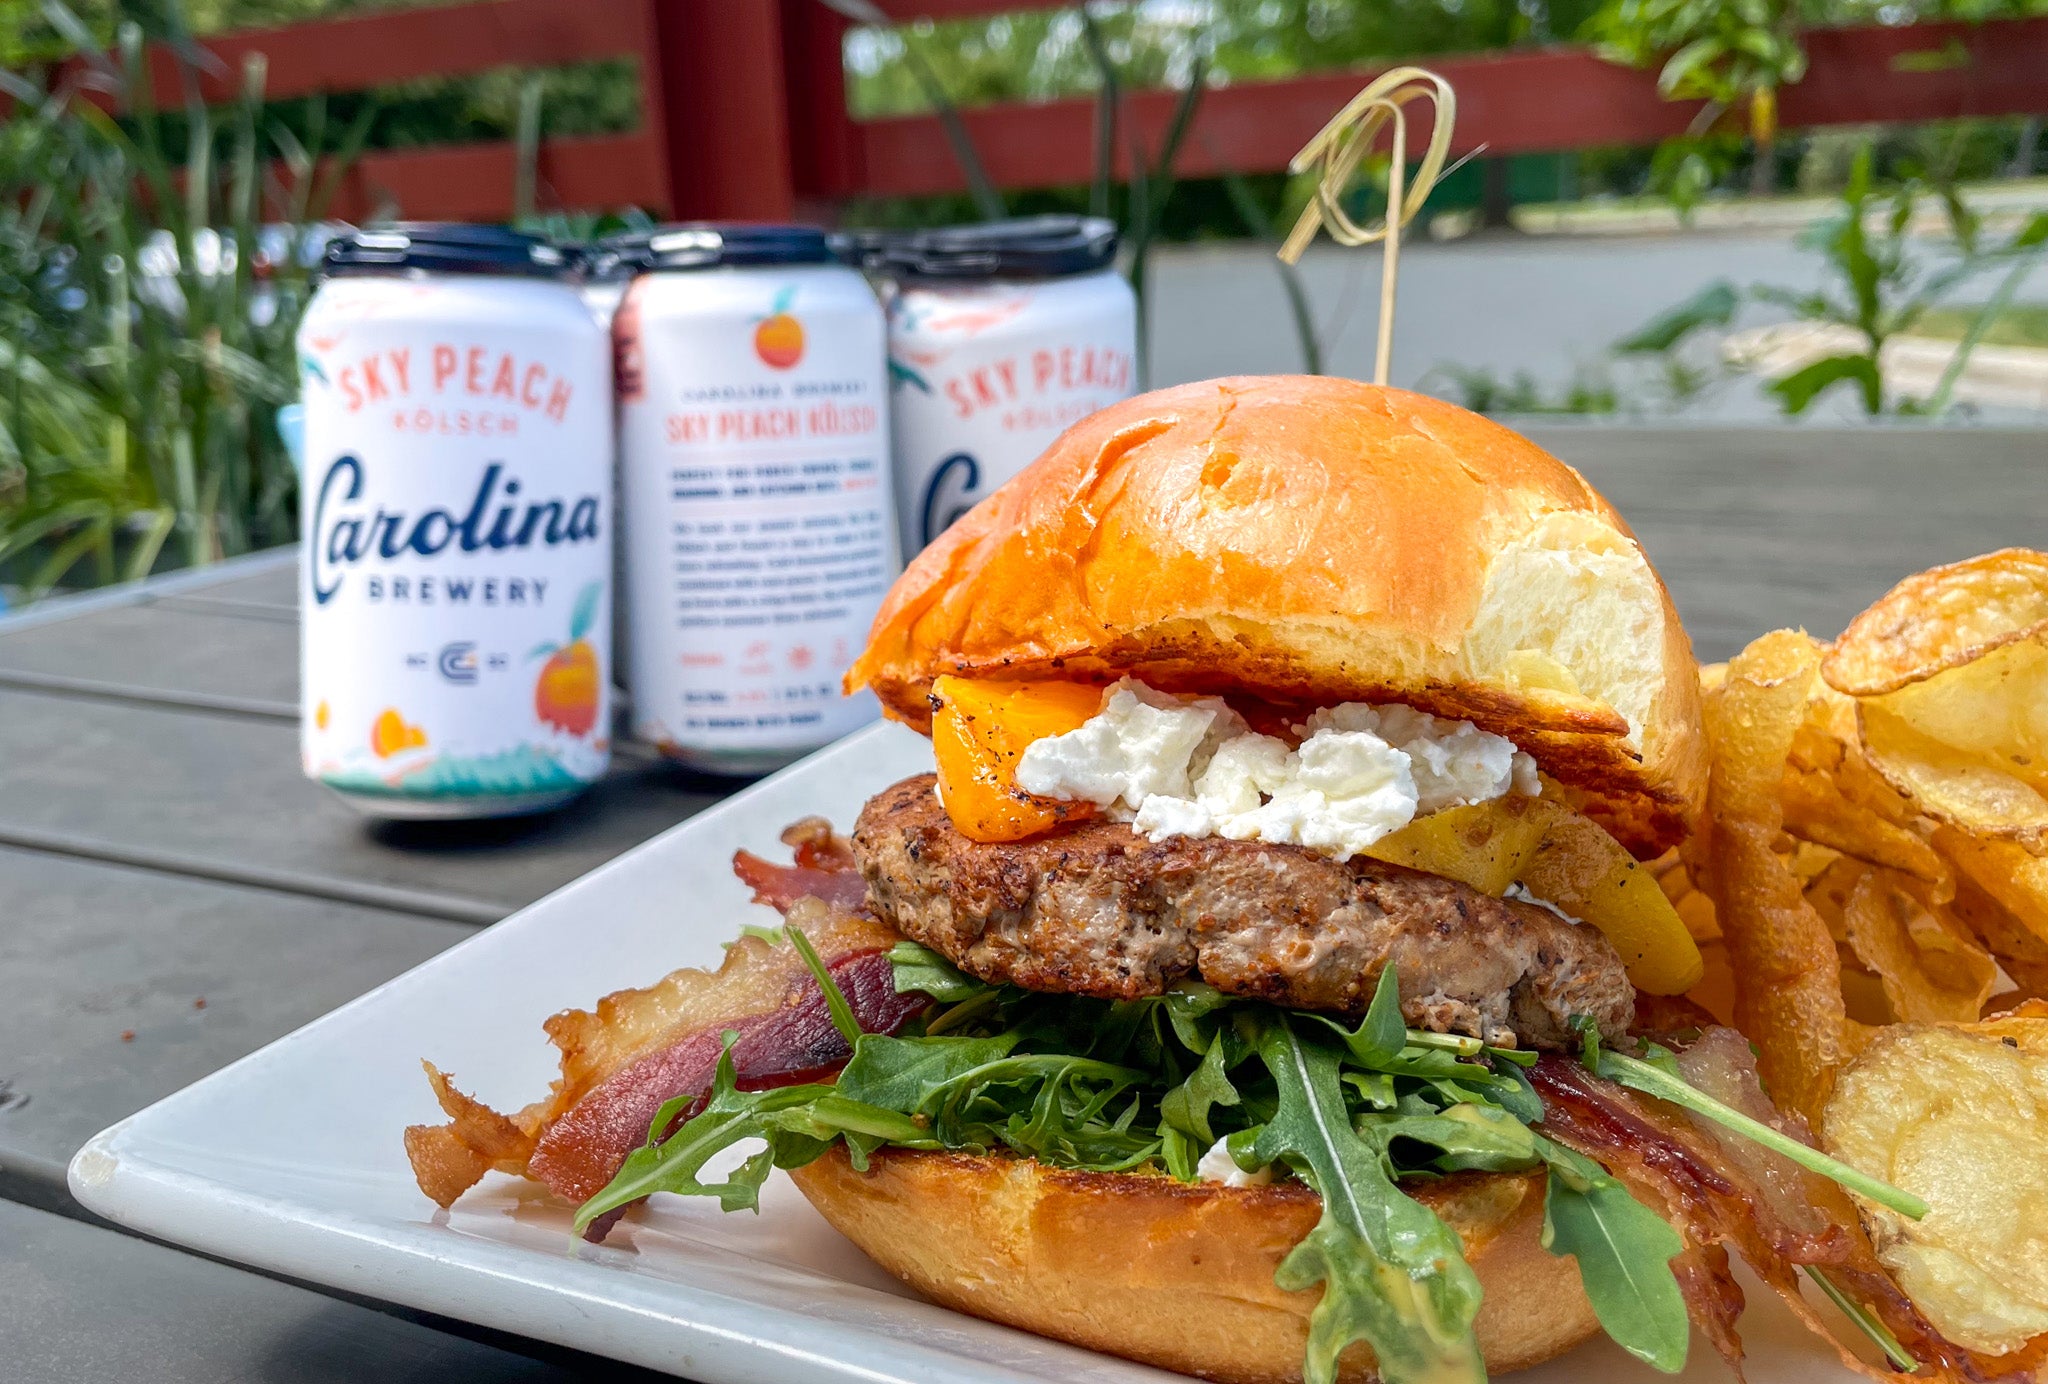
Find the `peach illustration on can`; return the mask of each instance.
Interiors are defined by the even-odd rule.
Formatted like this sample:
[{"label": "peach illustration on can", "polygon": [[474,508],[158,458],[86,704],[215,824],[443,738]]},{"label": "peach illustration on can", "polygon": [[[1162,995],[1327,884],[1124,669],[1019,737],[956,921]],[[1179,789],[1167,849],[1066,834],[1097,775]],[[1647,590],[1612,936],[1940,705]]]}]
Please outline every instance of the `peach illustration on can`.
[{"label": "peach illustration on can", "polygon": [[594,619],[601,590],[600,583],[591,583],[581,591],[573,611],[567,645],[547,642],[537,646],[528,657],[547,657],[535,684],[534,703],[538,719],[566,734],[577,737],[588,734],[596,722],[600,700],[602,671],[596,651],[586,637]]},{"label": "peach illustration on can", "polygon": [[802,359],[805,343],[803,327],[798,319],[788,312],[797,290],[793,284],[780,290],[774,301],[769,315],[759,321],[754,332],[754,348],[758,357],[771,368],[782,370],[793,368]]}]

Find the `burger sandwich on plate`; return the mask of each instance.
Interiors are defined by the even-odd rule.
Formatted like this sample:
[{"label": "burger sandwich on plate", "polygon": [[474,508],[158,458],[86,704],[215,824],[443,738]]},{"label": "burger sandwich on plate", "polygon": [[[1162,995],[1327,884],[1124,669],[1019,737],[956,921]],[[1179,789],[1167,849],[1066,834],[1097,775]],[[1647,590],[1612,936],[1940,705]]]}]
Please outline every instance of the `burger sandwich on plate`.
[{"label": "burger sandwich on plate", "polygon": [[717,972],[688,970],[546,1021],[564,1063],[550,1095],[510,1116],[487,1109],[428,1068],[449,1124],[406,1131],[422,1190],[446,1206],[493,1167],[536,1179],[579,1205],[578,1229],[597,1239],[654,1192],[706,1195],[743,1210],[781,1167],[829,1222],[895,1275],[946,1306],[1103,1351],[1221,1381],[1471,1381],[1554,1357],[1599,1330],[1659,1369],[1680,1367],[1694,1326],[1731,1363],[1741,1359],[1732,1253],[1821,1331],[1799,1284],[1809,1274],[1871,1339],[1840,1347],[1853,1369],[1880,1347],[1944,1378],[2004,1372],[1939,1335],[1885,1273],[1859,1224],[1858,1201],[1923,1215],[1919,1200],[1829,1158],[1763,1095],[1747,1043],[1682,996],[1701,978],[1700,951],[1644,862],[1684,840],[1707,792],[1699,671],[1666,590],[1618,513],[1575,471],[1508,429],[1419,394],[1324,378],[1223,379],[1145,394],[1086,419],[915,559],[889,594],[848,683],[933,740],[933,772],[878,786],[846,837],[816,819],[789,828],[787,866],[742,851],[734,866],[783,926],[748,929]]}]

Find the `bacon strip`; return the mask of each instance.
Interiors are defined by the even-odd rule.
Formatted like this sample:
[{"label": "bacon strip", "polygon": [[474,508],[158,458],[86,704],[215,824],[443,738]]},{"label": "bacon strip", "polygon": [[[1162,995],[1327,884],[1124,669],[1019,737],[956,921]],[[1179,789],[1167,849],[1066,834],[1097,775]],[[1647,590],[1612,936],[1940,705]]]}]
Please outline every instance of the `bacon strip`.
[{"label": "bacon strip", "polygon": [[[737,1031],[732,1053],[736,1085],[741,1090],[759,1090],[831,1078],[852,1054],[831,1018],[823,991],[808,975],[783,1008],[720,1028],[697,1030],[628,1066],[600,1085],[541,1135],[528,1164],[528,1173],[571,1202],[582,1202],[607,1186],[629,1154],[646,1142],[653,1119],[664,1104],[679,1096],[707,1096],[727,1031]],[[869,951],[839,958],[827,967],[863,1031],[893,1035],[930,1003],[921,993],[897,994],[886,952]]]},{"label": "bacon strip", "polygon": [[832,907],[851,910],[865,907],[866,883],[857,871],[778,865],[743,850],[735,853],[734,873],[754,891],[754,901],[786,912],[796,901],[806,897],[814,897]]},{"label": "bacon strip", "polygon": [[[1923,1366],[1918,1379],[1970,1384],[2031,1374],[2031,1359],[1980,1356],[1943,1338],[1883,1270],[1848,1197],[1837,1185],[1751,1143],[1724,1140],[1685,1112],[1596,1077],[1570,1058],[1547,1053],[1528,1072],[1545,1105],[1544,1133],[1601,1163],[1679,1230],[1688,1248],[1673,1265],[1695,1323],[1738,1374],[1743,1347],[1733,1325],[1742,1308],[1741,1290],[1728,1275],[1728,1251],[1739,1254],[1809,1328],[1835,1345],[1846,1366],[1874,1380],[1894,1381],[1891,1371],[1865,1363],[1842,1345],[1801,1295],[1798,1268],[1819,1267],[1848,1294],[1874,1312]],[[1745,1084],[1756,1082],[1746,1045],[1727,1030],[1709,1030],[1703,1041],[1740,1051]],[[1715,1098],[1757,1114],[1737,1091],[1710,1089]],[[1806,1140],[1804,1128],[1782,1118],[1771,1120],[1788,1134]],[[1721,1085],[1687,1069],[1696,1086]],[[1715,1053],[1715,1061],[1732,1066],[1726,1053]]]},{"label": "bacon strip", "polygon": [[[649,987],[606,995],[592,1010],[564,1010],[543,1025],[562,1055],[560,1075],[545,1097],[512,1114],[500,1114],[456,1089],[451,1079],[428,1064],[429,1081],[449,1123],[408,1127],[404,1143],[421,1189],[441,1206],[448,1206],[492,1169],[539,1178],[564,1195],[580,1201],[609,1182],[628,1152],[643,1142],[659,1106],[676,1095],[701,1095],[708,1087],[726,1029],[741,1033],[733,1055],[739,1085],[755,1089],[828,1077],[848,1058],[847,1046],[830,1021],[823,994],[795,949],[750,937],[735,941],[717,970],[681,968]],[[884,952],[899,936],[865,910],[865,889],[848,842],[814,817],[783,832],[795,863],[783,866],[740,851],[733,868],[758,899],[782,911],[787,926],[807,934],[866,1029],[893,1034],[929,1001],[920,995],[897,996]]]},{"label": "bacon strip", "polygon": [[797,822],[782,833],[782,841],[793,848],[795,864],[782,866],[743,850],[734,854],[734,873],[754,891],[754,901],[786,912],[799,899],[812,896],[835,908],[863,912],[866,902],[866,887],[849,842],[832,831],[828,820],[814,816]]}]

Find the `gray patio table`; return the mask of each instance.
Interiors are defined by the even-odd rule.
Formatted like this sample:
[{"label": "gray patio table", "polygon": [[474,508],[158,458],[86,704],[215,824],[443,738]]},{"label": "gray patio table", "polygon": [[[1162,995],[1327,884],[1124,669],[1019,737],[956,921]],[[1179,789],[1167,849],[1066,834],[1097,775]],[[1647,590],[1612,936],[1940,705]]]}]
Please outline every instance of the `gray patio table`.
[{"label": "gray patio table", "polygon": [[[53,601],[0,620],[0,1379],[128,1378],[161,1381],[639,1378],[641,1373],[548,1345],[261,1276],[99,1225],[68,1198],[63,1165],[87,1136],[419,962],[720,798],[736,784],[682,774],[627,744],[611,776],[585,800],[549,818],[472,826],[374,826],[299,776],[296,753],[296,566],[279,552],[104,593]],[[1613,428],[1532,429],[1541,442],[1580,467],[1627,515],[1669,583],[1703,660],[1724,659],[1755,633],[1789,623],[1827,636],[1903,574],[2006,545],[2048,543],[2048,433],[1985,430]]]}]

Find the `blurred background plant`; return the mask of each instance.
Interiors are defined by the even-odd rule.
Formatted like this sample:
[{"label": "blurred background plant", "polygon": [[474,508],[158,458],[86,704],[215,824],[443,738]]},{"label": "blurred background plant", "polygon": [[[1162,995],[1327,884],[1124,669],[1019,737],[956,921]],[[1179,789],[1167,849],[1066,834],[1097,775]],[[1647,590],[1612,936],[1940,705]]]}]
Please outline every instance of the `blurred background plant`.
[{"label": "blurred background plant", "polygon": [[[296,392],[292,337],[308,290],[307,266],[324,204],[368,127],[364,115],[334,129],[319,99],[306,103],[299,132],[264,117],[261,61],[241,72],[239,100],[211,112],[199,100],[195,50],[174,33],[185,99],[175,111],[157,110],[143,60],[144,26],[124,21],[104,48],[76,13],[53,0],[38,11],[43,30],[62,36],[67,63],[25,62],[0,75],[16,108],[0,131],[0,573],[31,597],[59,585],[141,576],[162,565],[196,564],[290,539],[295,531],[295,480],[275,428],[275,409]],[[317,149],[338,155],[316,167]]]},{"label": "blurred background plant", "polygon": [[1601,57],[1633,68],[1658,68],[1657,87],[1666,99],[1703,101],[1686,134],[1661,146],[1652,164],[1651,180],[1685,212],[1730,171],[1729,140],[1711,138],[1714,130],[1731,112],[1744,114],[1752,150],[1750,191],[1767,195],[1776,185],[1777,99],[1779,89],[1804,77],[1808,60],[1798,37],[1797,0],[1610,0],[1581,27]]},{"label": "blurred background plant", "polygon": [[[839,209],[847,223],[904,227],[1048,210],[1106,213],[1122,226],[1133,287],[1149,296],[1160,244],[1212,238],[1275,244],[1310,192],[1286,173],[1179,175],[1205,95],[1220,86],[1443,53],[1595,40],[1614,58],[1656,70],[1667,96],[1705,102],[1694,136],[1670,147],[1478,159],[1441,183],[1425,214],[1443,235],[1504,223],[1514,198],[1605,217],[1649,193],[1695,208],[1761,191],[1829,195],[1836,205],[1802,242],[1825,259],[1835,286],[1812,292],[1714,285],[1559,379],[1505,366],[1436,371],[1430,383],[1488,411],[1638,415],[1693,408],[1734,378],[1721,344],[1741,314],[1776,313],[1808,333],[1806,360],[1765,368],[1787,413],[1844,391],[1881,412],[1953,413],[1957,380],[1974,352],[2024,333],[2034,307],[2015,297],[2043,250],[2038,219],[1988,235],[1960,189],[1974,179],[2026,178],[2042,166],[2043,121],[2017,117],[1778,134],[1777,95],[1803,68],[1802,31],[1823,24],[2048,14],[2048,0],[1098,0],[1084,7],[896,25],[866,0],[825,0],[857,21],[845,44],[850,110],[859,119],[935,110],[968,177],[962,196],[858,201]],[[544,212],[535,174],[541,138],[631,129],[642,111],[631,63],[610,61],[409,82],[323,99],[267,100],[260,62],[237,74],[239,97],[210,111],[198,98],[199,33],[313,19],[418,0],[21,0],[0,6],[0,101],[13,103],[0,130],[0,585],[32,593],[223,556],[295,536],[295,482],[272,423],[294,386],[291,344],[325,205],[360,150],[505,137],[518,147],[515,222],[559,237],[584,239],[647,217]],[[1094,176],[1085,185],[999,193],[981,169],[961,107],[1089,94],[1096,100]],[[1297,355],[1260,364],[1319,372],[1368,292],[1309,292],[1299,271],[1259,257],[1277,280]],[[1899,342],[1931,335],[1954,342],[1945,379],[1889,380]],[[142,44],[154,41],[176,57],[178,98],[157,110],[139,77]],[[1169,122],[1146,141],[1125,109],[1130,91],[1162,86],[1177,91]],[[1385,158],[1367,161],[1348,210],[1369,221],[1385,195]],[[1906,54],[1906,64],[1953,65],[1953,51]],[[1981,303],[1961,297],[1980,277],[1993,285]]]}]

